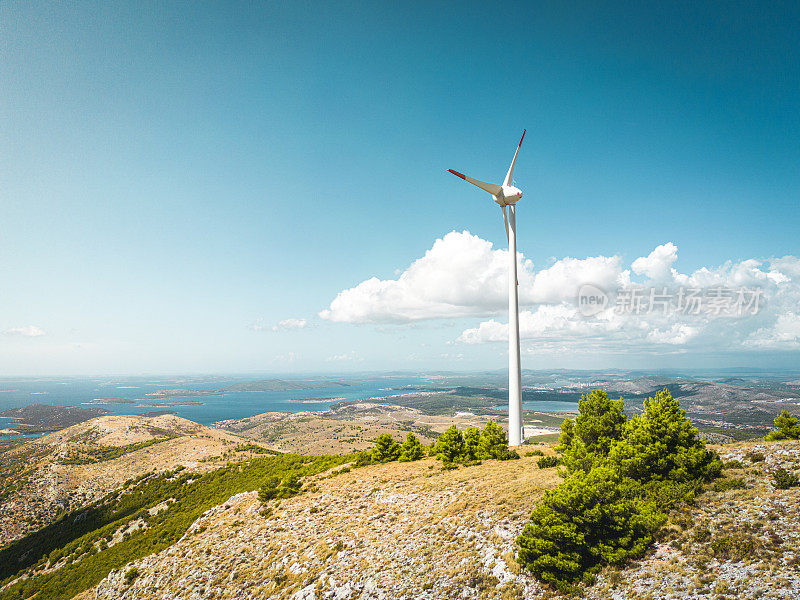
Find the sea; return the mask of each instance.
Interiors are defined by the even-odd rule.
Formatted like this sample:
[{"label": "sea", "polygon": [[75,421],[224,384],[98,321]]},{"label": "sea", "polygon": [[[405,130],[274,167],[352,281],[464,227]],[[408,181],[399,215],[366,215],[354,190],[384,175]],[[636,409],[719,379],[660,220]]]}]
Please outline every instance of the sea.
[{"label": "sea", "polygon": [[[436,385],[423,376],[403,375],[384,375],[359,378],[311,378],[302,380],[322,383],[324,387],[275,391],[227,391],[218,395],[174,396],[167,398],[155,398],[146,394],[168,389],[217,390],[233,384],[264,379],[255,377],[183,377],[147,378],[141,377],[119,378],[102,377],[94,378],[0,378],[0,411],[36,404],[103,408],[110,415],[133,415],[156,411],[173,411],[178,416],[206,425],[229,419],[238,419],[266,412],[288,412],[325,411],[335,402],[372,399],[376,401],[389,396],[423,390],[446,389],[442,384]],[[552,401],[524,402],[525,410],[576,411],[577,403]],[[122,404],[96,402],[105,398],[124,398],[134,402]],[[11,418],[0,417],[0,429],[13,427]],[[183,402],[199,402],[181,406]],[[159,406],[140,406],[145,403]]]}]

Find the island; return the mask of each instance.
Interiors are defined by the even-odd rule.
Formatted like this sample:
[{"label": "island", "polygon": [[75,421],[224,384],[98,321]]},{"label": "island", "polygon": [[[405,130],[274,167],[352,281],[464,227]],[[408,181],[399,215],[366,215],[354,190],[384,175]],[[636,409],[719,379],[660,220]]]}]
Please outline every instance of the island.
[{"label": "island", "polygon": [[13,419],[9,428],[21,434],[46,433],[60,430],[108,413],[108,410],[101,408],[83,408],[76,406],[62,406],[34,404],[19,408],[13,408],[0,412],[0,417]]},{"label": "island", "polygon": [[91,400],[80,403],[83,405],[112,405],[131,404],[135,401],[126,398],[120,397],[110,397],[106,398],[95,398]]}]

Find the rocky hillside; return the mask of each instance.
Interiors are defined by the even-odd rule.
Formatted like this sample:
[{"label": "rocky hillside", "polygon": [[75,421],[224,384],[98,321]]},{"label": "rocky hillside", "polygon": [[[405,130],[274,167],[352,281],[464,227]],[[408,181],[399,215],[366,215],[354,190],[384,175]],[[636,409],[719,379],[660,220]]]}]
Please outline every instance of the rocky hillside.
[{"label": "rocky hillside", "polygon": [[[444,472],[432,458],[415,463],[376,465],[316,478],[311,491],[285,501],[266,519],[255,491],[238,494],[203,514],[174,546],[111,572],[100,584],[78,596],[85,600],[179,598],[278,598],[311,599],[334,598],[545,598],[553,596],[514,562],[514,541],[541,493],[559,482],[555,469],[538,470],[532,456],[516,461],[486,463]],[[586,593],[589,598],[640,599],[725,598],[800,598],[800,488],[776,490],[769,475],[781,467],[796,471],[800,463],[800,446],[796,443],[733,444],[719,449],[725,460],[740,460],[741,467],[725,469],[727,485],[713,486],[693,504],[674,512],[663,536],[646,557],[619,571],[607,569]]]},{"label": "rocky hillside", "polygon": [[234,448],[242,439],[228,432],[218,431],[170,414],[151,418],[136,416],[107,416],[96,418],[28,442],[0,454],[0,480],[2,487],[0,498],[0,547],[52,521],[57,515],[95,500],[120,487],[126,480],[136,478],[151,470],[162,471],[181,465],[189,469],[203,471],[221,465],[227,458],[234,459]]}]

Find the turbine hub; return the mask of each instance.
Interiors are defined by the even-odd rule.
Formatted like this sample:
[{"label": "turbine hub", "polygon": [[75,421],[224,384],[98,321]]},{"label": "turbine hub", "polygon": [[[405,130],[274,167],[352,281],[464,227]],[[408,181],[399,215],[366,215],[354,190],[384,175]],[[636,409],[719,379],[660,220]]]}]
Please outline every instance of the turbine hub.
[{"label": "turbine hub", "polygon": [[500,206],[513,205],[522,197],[523,193],[520,189],[514,186],[502,186],[500,192],[495,196],[495,200]]}]

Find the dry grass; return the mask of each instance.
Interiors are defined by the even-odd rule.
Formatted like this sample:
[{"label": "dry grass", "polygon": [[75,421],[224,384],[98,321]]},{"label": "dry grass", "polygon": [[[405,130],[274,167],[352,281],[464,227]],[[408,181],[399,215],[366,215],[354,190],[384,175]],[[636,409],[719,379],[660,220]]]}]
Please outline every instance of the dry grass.
[{"label": "dry grass", "polygon": [[[138,599],[173,596],[189,593],[177,583],[196,576],[211,583],[221,578],[226,584],[215,589],[216,598],[238,598],[253,590],[268,597],[286,597],[309,585],[331,590],[346,583],[377,586],[390,597],[416,597],[424,591],[450,591],[459,596],[465,587],[473,589],[479,598],[521,598],[524,590],[539,586],[515,563],[513,542],[542,493],[562,481],[553,470],[538,470],[533,457],[503,462],[494,461],[444,472],[433,458],[406,464],[392,463],[363,467],[331,478],[315,477],[316,491],[285,500],[268,520],[259,515],[261,505],[255,493],[239,494],[194,525],[206,527],[201,536],[189,535],[159,556],[136,562],[141,574],[130,588]],[[94,592],[87,592],[82,598],[113,598],[117,583],[113,575]],[[240,574],[231,582],[232,570]]]}]

